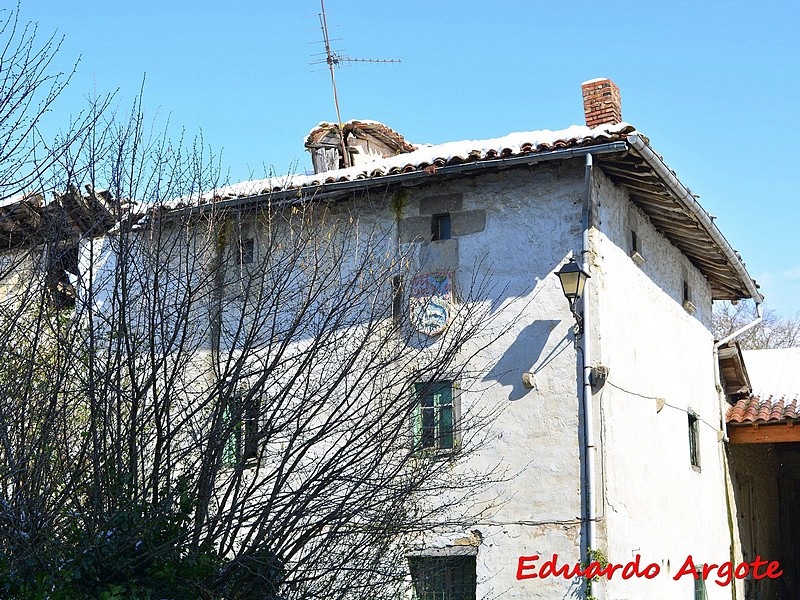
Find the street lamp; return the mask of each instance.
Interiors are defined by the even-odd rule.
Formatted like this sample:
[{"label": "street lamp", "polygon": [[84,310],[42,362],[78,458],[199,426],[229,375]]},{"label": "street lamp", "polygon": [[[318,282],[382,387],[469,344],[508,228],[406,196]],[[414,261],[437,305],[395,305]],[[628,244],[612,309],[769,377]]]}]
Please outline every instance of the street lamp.
[{"label": "street lamp", "polygon": [[569,262],[562,267],[556,274],[559,278],[565,296],[569,303],[570,310],[574,316],[576,320],[575,334],[577,338],[581,338],[583,331],[583,320],[581,315],[576,311],[575,306],[577,300],[582,296],[586,279],[590,278],[590,275],[584,271],[576,262],[574,258],[570,258]]}]

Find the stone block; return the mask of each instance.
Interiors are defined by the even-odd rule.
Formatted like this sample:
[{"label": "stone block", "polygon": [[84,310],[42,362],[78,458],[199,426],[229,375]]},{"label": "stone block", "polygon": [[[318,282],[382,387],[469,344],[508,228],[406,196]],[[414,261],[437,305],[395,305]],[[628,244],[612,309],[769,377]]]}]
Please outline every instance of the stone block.
[{"label": "stone block", "polygon": [[457,270],[458,266],[458,239],[432,241],[420,248],[420,265],[422,272],[453,271]]},{"label": "stone block", "polygon": [[419,211],[421,215],[429,215],[446,213],[450,213],[462,210],[463,204],[463,193],[448,193],[420,199],[419,204]]},{"label": "stone block", "polygon": [[423,216],[425,217],[411,217],[399,220],[399,235],[401,243],[417,242],[421,241],[428,242],[431,238],[431,217]]},{"label": "stone block", "polygon": [[486,225],[486,211],[482,209],[478,210],[462,211],[451,215],[451,232],[454,237],[471,234],[483,231]]}]

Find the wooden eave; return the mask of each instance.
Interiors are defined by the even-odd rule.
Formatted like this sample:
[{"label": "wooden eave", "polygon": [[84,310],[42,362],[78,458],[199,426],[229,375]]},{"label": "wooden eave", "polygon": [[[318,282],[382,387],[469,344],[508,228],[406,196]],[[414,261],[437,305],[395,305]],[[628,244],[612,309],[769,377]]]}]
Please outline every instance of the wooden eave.
[{"label": "wooden eave", "polygon": [[738,423],[728,423],[728,436],[730,444],[762,444],[781,443],[800,442],[800,420],[795,419],[768,423],[752,423],[748,422]]},{"label": "wooden eave", "polygon": [[625,188],[629,193],[631,201],[647,215],[653,225],[697,267],[710,283],[713,300],[731,300],[751,297],[747,287],[718,244],[714,241],[704,225],[687,209],[643,159],[633,152],[622,154],[611,154],[598,157],[598,165],[613,182]]},{"label": "wooden eave", "polygon": [[739,344],[734,341],[732,341],[718,349],[718,359],[721,378],[724,383],[724,392],[726,396],[733,397],[739,397],[752,394],[752,388],[746,368],[744,360]]}]

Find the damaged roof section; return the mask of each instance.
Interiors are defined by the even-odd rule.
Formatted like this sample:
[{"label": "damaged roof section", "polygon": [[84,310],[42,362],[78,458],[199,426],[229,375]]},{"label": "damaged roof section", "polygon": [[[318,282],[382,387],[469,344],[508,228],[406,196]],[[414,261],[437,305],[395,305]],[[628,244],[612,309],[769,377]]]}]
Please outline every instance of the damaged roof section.
[{"label": "damaged roof section", "polygon": [[102,235],[113,227],[117,223],[119,215],[108,193],[103,191],[96,192],[88,185],[85,196],[72,186],[63,194],[53,194],[53,198],[46,202],[42,194],[27,194],[9,198],[0,203],[0,250],[27,248],[53,241],[74,240],[87,235]]}]

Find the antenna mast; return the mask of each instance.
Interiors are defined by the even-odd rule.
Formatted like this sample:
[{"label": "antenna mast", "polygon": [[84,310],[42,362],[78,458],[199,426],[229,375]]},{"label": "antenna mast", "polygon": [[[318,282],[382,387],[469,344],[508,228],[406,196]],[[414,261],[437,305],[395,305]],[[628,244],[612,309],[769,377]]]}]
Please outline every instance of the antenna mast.
[{"label": "antenna mast", "polygon": [[[321,12],[319,16],[325,50],[325,61],[328,66],[330,74],[338,126],[340,137],[343,165],[347,167],[351,166],[349,156],[347,152],[343,125],[341,117],[334,71],[334,67],[346,63],[397,63],[401,62],[400,60],[388,59],[354,59],[341,55],[331,49],[325,9],[324,0],[320,0],[321,8]],[[323,61],[314,61],[310,64],[318,64]]]}]

